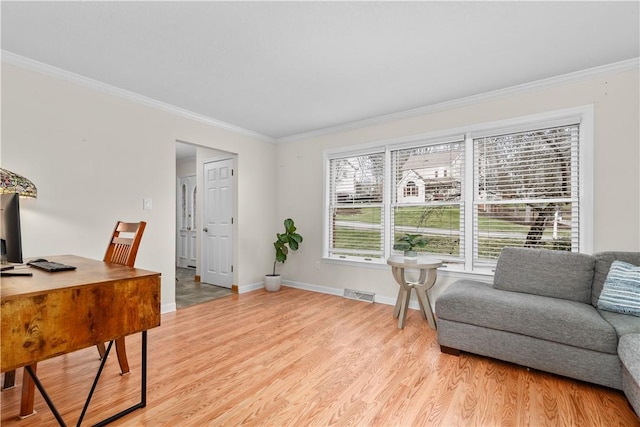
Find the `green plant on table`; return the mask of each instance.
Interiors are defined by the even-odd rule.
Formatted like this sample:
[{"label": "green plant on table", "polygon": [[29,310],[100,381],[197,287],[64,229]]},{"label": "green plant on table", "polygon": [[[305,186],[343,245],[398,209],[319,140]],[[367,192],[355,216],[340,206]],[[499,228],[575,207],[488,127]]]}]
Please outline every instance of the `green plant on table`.
[{"label": "green plant on table", "polygon": [[414,251],[418,248],[425,248],[428,242],[428,239],[422,235],[418,234],[405,234],[397,240],[396,244],[394,244],[393,249],[403,251]]}]

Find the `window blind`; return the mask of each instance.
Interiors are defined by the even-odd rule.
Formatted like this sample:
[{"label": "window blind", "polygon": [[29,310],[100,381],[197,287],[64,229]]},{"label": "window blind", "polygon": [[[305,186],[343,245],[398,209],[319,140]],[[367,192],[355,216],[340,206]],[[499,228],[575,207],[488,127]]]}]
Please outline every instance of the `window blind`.
[{"label": "window blind", "polygon": [[333,158],[329,160],[329,234],[328,251],[330,257],[345,258],[371,259],[376,258],[380,259],[384,257],[384,181],[385,171],[384,162],[385,156],[384,152]]},{"label": "window blind", "polygon": [[473,257],[474,265],[496,260],[502,248],[506,246],[534,247],[560,250],[577,251],[579,247],[579,161],[578,157],[579,141],[579,124],[483,137],[474,139],[474,200],[473,208],[474,240]]},{"label": "window blind", "polygon": [[442,255],[446,257],[461,258],[464,254],[464,211],[463,207],[464,139],[454,142],[419,146],[391,151],[392,177],[391,227],[393,244],[406,234],[423,235],[427,242],[425,248],[416,248],[420,252]]}]

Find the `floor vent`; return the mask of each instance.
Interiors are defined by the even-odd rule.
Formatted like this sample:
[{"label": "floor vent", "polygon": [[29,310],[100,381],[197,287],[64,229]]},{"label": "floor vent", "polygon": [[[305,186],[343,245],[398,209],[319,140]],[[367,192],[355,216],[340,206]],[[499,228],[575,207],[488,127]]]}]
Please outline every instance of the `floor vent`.
[{"label": "floor vent", "polygon": [[344,297],[346,298],[373,303],[375,294],[371,292],[353,290],[349,289],[344,289]]}]

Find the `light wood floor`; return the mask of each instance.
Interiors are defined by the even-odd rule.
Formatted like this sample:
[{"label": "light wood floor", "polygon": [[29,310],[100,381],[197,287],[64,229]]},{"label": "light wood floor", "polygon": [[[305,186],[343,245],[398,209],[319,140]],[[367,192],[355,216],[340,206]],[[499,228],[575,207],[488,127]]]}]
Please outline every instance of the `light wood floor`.
[{"label": "light wood floor", "polygon": [[[640,426],[639,422],[621,392],[472,355],[451,356],[440,353],[436,335],[416,311],[411,310],[404,330],[398,330],[391,306],[372,304],[284,287],[279,293],[268,293],[261,290],[216,300],[164,315],[161,327],[149,331],[149,361],[148,406],[113,424],[129,426],[232,426],[241,425],[296,426],[352,425],[365,426]],[[37,370],[68,425],[75,424],[99,362],[95,348],[87,349],[41,363]],[[109,359],[84,424],[89,425],[135,402],[138,397],[140,337],[127,338],[132,374],[120,377],[115,357]],[[2,426],[48,426],[57,424],[40,395],[36,396],[36,415],[17,421],[20,389],[16,388],[2,392]]]}]

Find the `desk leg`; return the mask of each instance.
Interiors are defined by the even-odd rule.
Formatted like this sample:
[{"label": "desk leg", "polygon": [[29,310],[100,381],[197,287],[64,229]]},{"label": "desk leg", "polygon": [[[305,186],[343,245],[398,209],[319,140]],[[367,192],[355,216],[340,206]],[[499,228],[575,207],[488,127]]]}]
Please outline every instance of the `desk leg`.
[{"label": "desk leg", "polygon": [[138,409],[146,407],[146,394],[147,372],[147,330],[142,331],[141,356],[141,390],[140,403],[135,405],[94,425],[93,427],[101,427],[110,423]]},{"label": "desk leg", "polygon": [[[54,415],[60,426],[67,427],[46,391],[36,375],[36,364],[25,366],[25,373],[23,381],[23,399],[22,404],[30,404],[31,412],[33,412],[34,386],[37,387],[45,401]],[[94,425],[96,426],[103,426],[112,422],[136,410],[146,406],[147,363],[147,331],[142,331],[141,358],[141,389],[140,402]],[[106,349],[105,353],[82,411],[77,425],[80,426],[88,408],[99,379],[114,341],[110,341]],[[26,390],[31,390],[29,402],[25,398]],[[23,416],[23,407],[21,407],[21,416]]]},{"label": "desk leg", "polygon": [[[21,390],[22,395],[21,399],[20,412],[19,414],[20,418],[24,418],[34,414],[35,383],[32,379],[31,374],[29,374],[26,366],[23,375],[22,389]],[[30,367],[34,375],[37,369],[37,364],[32,364]]]},{"label": "desk leg", "polygon": [[[24,366],[25,371],[24,376],[29,376],[33,380],[31,384],[35,383],[36,386],[58,422],[61,427],[67,427],[63,420],[50,398],[46,392],[43,386],[37,377],[35,370],[36,364]],[[23,380],[23,388],[25,384]],[[23,393],[24,395],[24,388]]]}]

